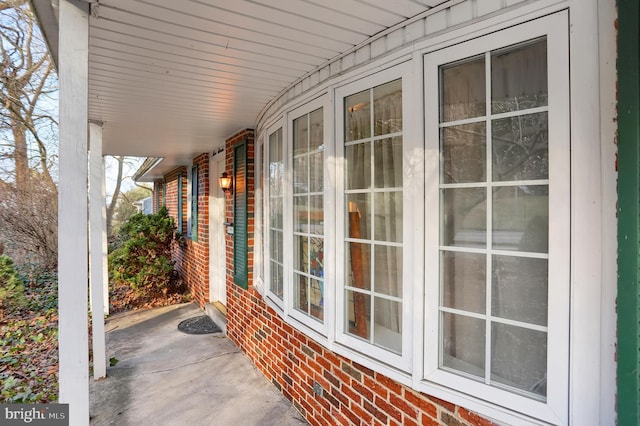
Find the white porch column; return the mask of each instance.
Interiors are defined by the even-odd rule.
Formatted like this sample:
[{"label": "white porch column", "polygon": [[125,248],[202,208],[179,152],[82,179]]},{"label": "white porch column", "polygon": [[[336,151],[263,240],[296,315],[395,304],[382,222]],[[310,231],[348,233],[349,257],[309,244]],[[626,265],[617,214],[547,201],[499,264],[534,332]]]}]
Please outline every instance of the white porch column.
[{"label": "white porch column", "polygon": [[103,242],[106,238],[106,213],[105,200],[103,196],[103,179],[104,171],[102,151],[102,124],[89,123],[89,224],[90,286],[93,340],[93,374],[95,380],[106,377],[106,354],[105,350],[104,309],[105,302],[103,290],[105,286],[104,279],[104,264],[105,248]]},{"label": "white porch column", "polygon": [[69,425],[85,425],[89,424],[88,349],[88,290],[87,186],[88,86],[88,4],[77,0],[59,0],[59,7],[59,229],[59,257],[58,261],[59,299],[59,402],[69,404]]},{"label": "white porch column", "polygon": [[103,307],[104,315],[109,315],[110,312],[109,307],[109,288],[108,265],[108,239],[107,232],[106,209],[106,178],[104,156],[101,159],[102,170],[101,177],[101,189],[102,211],[101,218],[102,240],[102,271],[103,297],[104,305]]}]

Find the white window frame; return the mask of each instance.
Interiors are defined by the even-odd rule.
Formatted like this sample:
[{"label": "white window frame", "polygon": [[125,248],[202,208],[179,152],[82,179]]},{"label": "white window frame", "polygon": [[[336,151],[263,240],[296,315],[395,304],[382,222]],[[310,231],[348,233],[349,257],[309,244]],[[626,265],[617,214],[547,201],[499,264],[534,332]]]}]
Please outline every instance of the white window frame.
[{"label": "white window frame", "polygon": [[[436,179],[425,179],[426,204],[432,207],[426,211],[425,252],[426,287],[425,294],[424,379],[460,391],[509,410],[513,410],[543,421],[558,424],[568,424],[569,372],[570,257],[570,174],[569,77],[568,20],[566,12],[528,22],[428,54],[424,56],[425,112],[425,136],[427,156],[426,175]],[[547,400],[543,402],[501,389],[439,369],[439,207],[439,110],[439,66],[540,37],[547,37],[548,72],[549,176],[549,268],[547,366]]]},{"label": "white window frame", "polygon": [[[287,225],[284,232],[285,246],[285,254],[289,253],[290,257],[286,259],[284,271],[285,276],[284,283],[285,287],[286,315],[323,336],[327,336],[329,327],[333,322],[330,317],[333,311],[333,290],[335,283],[335,274],[333,268],[335,263],[333,230],[335,221],[335,197],[332,185],[332,175],[329,165],[334,152],[334,145],[331,138],[332,132],[329,96],[325,95],[310,101],[287,113],[287,133],[283,137],[283,143],[287,145],[288,154],[285,163],[285,172],[287,185],[284,189],[285,204],[286,208],[284,221]],[[323,164],[324,168],[323,179],[323,193],[324,227],[323,233],[324,247],[324,309],[322,322],[295,309],[293,295],[294,289],[293,254],[294,250],[293,209],[293,121],[321,108],[323,112],[323,129],[324,141]]]},{"label": "white window frame", "polygon": [[[412,205],[412,200],[422,200],[422,165],[416,165],[412,155],[422,151],[422,143],[415,134],[412,100],[417,96],[412,95],[413,69],[410,62],[405,62],[337,88],[335,92],[335,133],[336,157],[338,161],[335,184],[336,190],[336,261],[335,265],[336,287],[335,327],[336,333],[335,343],[345,348],[370,357],[403,372],[412,371],[414,318],[413,311],[413,289],[421,280],[422,274],[414,275],[416,263],[411,252],[414,248],[418,249],[422,244],[421,233],[416,231],[414,224],[422,224],[422,207]],[[372,344],[347,333],[345,329],[345,286],[346,260],[345,245],[346,230],[345,215],[346,209],[344,197],[345,183],[344,167],[346,163],[344,156],[344,99],[351,95],[402,78],[403,128],[403,250],[402,339],[402,354],[397,354]],[[418,161],[422,163],[422,154]]]},{"label": "white window frame", "polygon": [[282,150],[284,171],[282,184],[283,198],[283,239],[287,225],[286,212],[286,197],[284,191],[288,184],[287,180],[289,165],[287,161],[288,155],[288,150],[287,131],[284,120],[280,119],[269,127],[265,133],[264,145],[263,146],[265,154],[263,160],[264,174],[264,225],[264,249],[263,268],[266,285],[265,286],[265,294],[272,307],[283,316],[287,296],[286,287],[286,268],[284,267],[287,263],[287,244],[283,242],[283,298],[282,299],[273,292],[270,279],[271,275],[271,266],[270,257],[271,249],[270,226],[270,201],[269,162],[269,137],[281,129],[282,133]]},{"label": "white window frame", "polygon": [[263,176],[264,164],[264,148],[266,141],[266,132],[262,132],[259,136],[255,138],[255,158],[254,162],[255,166],[255,211],[254,256],[254,268],[255,286],[259,293],[265,295],[264,260],[264,234],[263,236],[265,220],[264,219],[265,212],[264,205],[264,195],[265,189],[263,185],[266,181],[264,174]]}]

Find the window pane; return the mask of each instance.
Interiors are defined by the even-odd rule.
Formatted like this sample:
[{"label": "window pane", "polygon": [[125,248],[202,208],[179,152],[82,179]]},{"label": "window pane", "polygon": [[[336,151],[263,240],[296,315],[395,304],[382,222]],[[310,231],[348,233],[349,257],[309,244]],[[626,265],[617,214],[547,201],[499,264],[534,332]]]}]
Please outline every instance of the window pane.
[{"label": "window pane", "polygon": [[321,108],[310,113],[310,124],[311,128],[310,135],[310,150],[321,150],[324,148],[323,119],[323,109]]},{"label": "window pane", "polygon": [[403,234],[403,196],[402,192],[384,192],[384,193],[374,193],[375,207],[375,233],[374,238],[378,241],[402,242]]},{"label": "window pane", "polygon": [[305,193],[309,191],[308,172],[308,158],[309,157],[305,156],[294,158],[293,165],[294,187],[294,193]]},{"label": "window pane", "polygon": [[313,154],[309,156],[310,170],[310,183],[309,187],[308,192],[323,192],[323,152],[318,152],[320,153]]},{"label": "window pane", "polygon": [[450,246],[473,247],[486,247],[486,188],[457,188],[455,189],[445,189],[441,190],[442,195],[441,228],[441,239],[442,245]]},{"label": "window pane", "polygon": [[346,166],[346,189],[363,189],[371,187],[371,145],[368,143],[362,143],[360,144],[350,145],[345,148]]},{"label": "window pane", "polygon": [[499,317],[543,326],[547,326],[548,300],[548,260],[544,259],[523,258],[512,256],[493,256],[492,301],[492,315]]},{"label": "window pane", "polygon": [[442,175],[441,179],[442,183],[457,183],[480,182],[486,181],[486,125],[484,122],[447,127],[442,129]]},{"label": "window pane", "polygon": [[309,238],[309,242],[310,270],[311,275],[318,277],[324,277],[324,256],[323,249],[324,251],[323,242],[324,242],[322,238]]},{"label": "window pane", "polygon": [[324,316],[323,314],[324,298],[323,280],[310,279],[310,314],[314,317],[322,321]]},{"label": "window pane", "polygon": [[492,323],[492,337],[491,380],[495,382],[536,394],[542,396],[546,396],[547,333],[498,323]]},{"label": "window pane", "polygon": [[276,228],[282,229],[282,198],[270,198],[270,226]]},{"label": "window pane", "polygon": [[345,141],[349,141],[363,139],[371,136],[371,121],[370,100],[371,92],[368,90],[355,94],[345,98]]},{"label": "window pane", "polygon": [[454,370],[480,377],[484,377],[485,367],[485,321],[478,319],[444,312],[441,314],[442,326],[442,358],[441,362],[442,366],[450,368]]},{"label": "window pane", "polygon": [[294,196],[294,213],[293,217],[294,223],[294,232],[308,232],[308,222],[310,211],[309,212],[308,197],[304,195],[302,196]]},{"label": "window pane", "polygon": [[370,202],[371,196],[368,194],[346,194],[346,201],[348,212],[347,234],[349,238],[367,239],[371,239],[371,222],[370,224],[371,211]]},{"label": "window pane", "polygon": [[346,243],[347,266],[346,271],[347,276],[346,285],[352,287],[369,290],[371,289],[370,265],[371,259],[371,252],[369,244],[355,243]]},{"label": "window pane", "polygon": [[310,209],[309,213],[310,219],[310,234],[323,234],[324,216],[323,204],[323,200],[322,195],[318,195],[309,197],[310,203]]},{"label": "window pane", "polygon": [[486,112],[485,63],[484,56],[441,68],[441,82],[442,98],[441,121],[447,122],[474,117],[484,116]]},{"label": "window pane", "polygon": [[308,153],[309,137],[308,121],[308,117],[309,116],[305,115],[293,121],[293,155],[296,156],[302,154]]},{"label": "window pane", "polygon": [[402,247],[397,247],[376,245],[374,248],[375,261],[374,292],[397,297],[402,297],[403,280],[402,273]]},{"label": "window pane", "polygon": [[306,313],[310,312],[309,311],[308,304],[308,278],[302,275],[294,273],[294,308]]},{"label": "window pane", "polygon": [[270,265],[270,287],[271,291],[277,295],[278,297],[282,299],[283,293],[283,269],[281,265],[271,260]]},{"label": "window pane", "polygon": [[270,232],[270,243],[271,259],[281,263],[283,262],[282,237],[282,231],[272,230]]},{"label": "window pane", "polygon": [[499,181],[548,179],[548,113],[530,114],[492,121],[493,165],[493,180]]},{"label": "window pane", "polygon": [[385,134],[402,132],[402,82],[400,79],[389,83],[384,84],[373,89],[374,103],[374,133],[376,136]]},{"label": "window pane", "polygon": [[493,228],[492,235],[494,249],[544,253],[548,252],[548,232],[549,220],[548,187],[545,185],[506,187],[493,190]]},{"label": "window pane", "polygon": [[441,256],[442,282],[442,306],[462,310],[484,314],[486,301],[486,255],[482,254],[442,251]]},{"label": "window pane", "polygon": [[368,340],[370,337],[369,323],[370,325],[370,310],[371,296],[363,293],[346,290],[346,321],[345,328],[348,334],[354,335]]},{"label": "window pane", "polygon": [[374,344],[391,350],[401,355],[402,349],[402,304],[398,302],[376,297],[374,299],[374,316],[375,320],[374,327]]},{"label": "window pane", "polygon": [[402,187],[403,160],[402,155],[402,137],[391,138],[375,141],[374,147],[375,175],[375,188],[385,188]]},{"label": "window pane", "polygon": [[492,110],[493,114],[543,106],[547,105],[547,58],[546,39],[524,46],[520,46],[515,49],[502,50],[492,54],[491,74],[492,98]]},{"label": "window pane", "polygon": [[309,272],[309,254],[308,239],[306,236],[302,236],[294,235],[294,269],[304,272]]}]

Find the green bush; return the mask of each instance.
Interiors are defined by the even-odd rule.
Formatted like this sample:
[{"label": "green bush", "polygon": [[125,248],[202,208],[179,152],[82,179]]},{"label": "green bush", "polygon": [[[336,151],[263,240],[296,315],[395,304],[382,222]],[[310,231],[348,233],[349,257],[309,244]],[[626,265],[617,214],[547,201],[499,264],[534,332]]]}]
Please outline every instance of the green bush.
[{"label": "green bush", "polygon": [[5,310],[11,311],[26,304],[26,299],[24,295],[24,288],[16,270],[12,259],[5,255],[0,255],[0,321],[3,317]]},{"label": "green bush", "polygon": [[162,207],[156,214],[149,215],[137,214],[133,216],[122,227],[119,232],[118,245],[109,255],[109,268],[113,280],[127,282],[135,292],[140,294],[157,295],[171,292],[174,263],[171,259],[171,245],[175,238],[175,232],[176,228],[173,219],[168,214],[166,207]]}]

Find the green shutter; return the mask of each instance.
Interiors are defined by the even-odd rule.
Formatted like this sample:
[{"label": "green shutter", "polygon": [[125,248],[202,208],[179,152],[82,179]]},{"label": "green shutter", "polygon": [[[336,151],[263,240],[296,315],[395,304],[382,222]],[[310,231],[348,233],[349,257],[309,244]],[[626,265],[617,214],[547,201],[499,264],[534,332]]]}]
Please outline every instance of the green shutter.
[{"label": "green shutter", "polygon": [[618,0],[618,7],[618,172],[618,266],[617,329],[618,333],[617,352],[617,402],[618,426],[640,425],[640,289],[638,284],[640,277],[640,260],[638,255],[640,242],[640,85],[638,70],[640,63],[638,26],[640,21],[640,7],[637,0]]},{"label": "green shutter", "polygon": [[233,196],[234,210],[234,282],[243,288],[248,289],[248,201],[247,180],[247,141],[246,140],[234,146],[234,153],[233,174],[234,178],[233,187],[234,191]]},{"label": "green shutter", "polygon": [[165,206],[166,206],[166,180],[163,180],[162,185],[162,205]]},{"label": "green shutter", "polygon": [[177,230],[181,236],[183,232],[183,211],[182,191],[182,173],[179,173],[177,179]]},{"label": "green shutter", "polygon": [[197,165],[192,168],[191,173],[191,200],[190,199],[191,205],[191,237],[192,241],[198,241],[198,167]]}]

